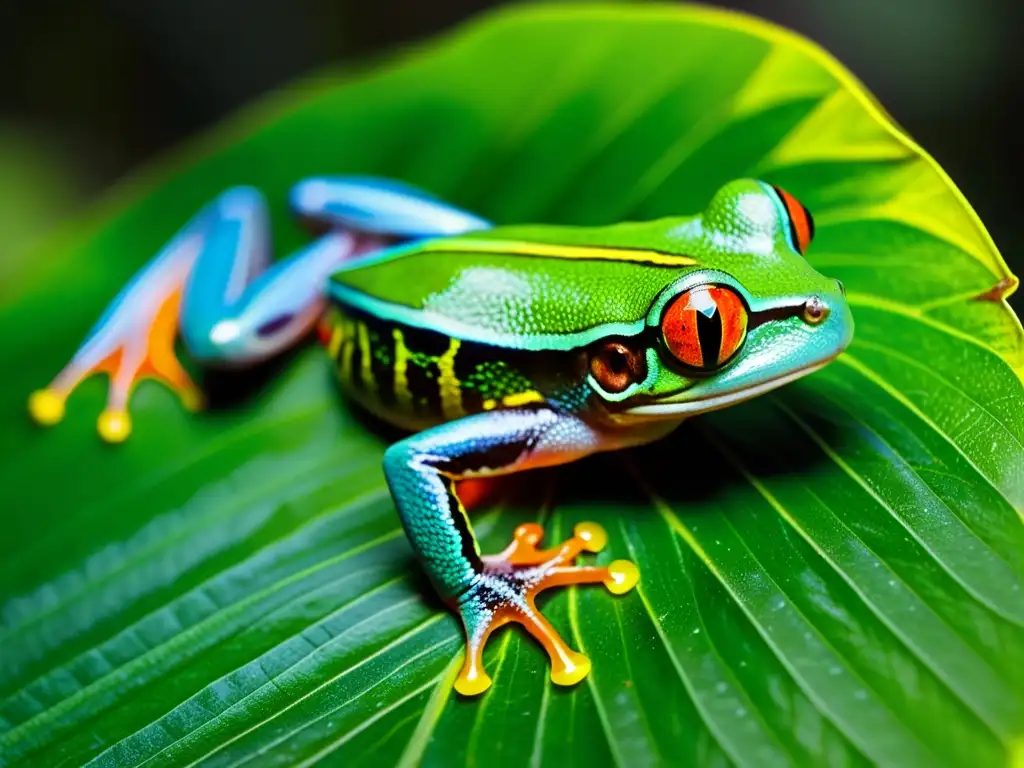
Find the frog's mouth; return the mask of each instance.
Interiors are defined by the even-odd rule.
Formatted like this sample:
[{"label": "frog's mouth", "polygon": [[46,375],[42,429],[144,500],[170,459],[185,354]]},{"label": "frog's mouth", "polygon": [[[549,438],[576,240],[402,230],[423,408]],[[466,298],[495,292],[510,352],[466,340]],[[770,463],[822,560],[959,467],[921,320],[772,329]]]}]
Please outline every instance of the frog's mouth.
[{"label": "frog's mouth", "polygon": [[631,415],[655,417],[670,416],[691,416],[727,407],[766,393],[821,369],[832,360],[825,360],[748,387],[700,398],[674,401],[667,401],[637,406],[629,409],[625,412]]}]

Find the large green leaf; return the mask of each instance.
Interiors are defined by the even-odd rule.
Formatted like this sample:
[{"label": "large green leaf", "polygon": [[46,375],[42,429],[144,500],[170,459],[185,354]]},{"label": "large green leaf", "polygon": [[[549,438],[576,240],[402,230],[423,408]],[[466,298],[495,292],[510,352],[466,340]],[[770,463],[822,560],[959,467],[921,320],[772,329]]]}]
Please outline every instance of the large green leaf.
[{"label": "large green leaf", "polygon": [[23,256],[48,230],[55,216],[64,213],[79,195],[77,178],[68,169],[68,164],[45,142],[39,140],[24,130],[0,121],[0,232],[4,233],[0,241],[0,302],[5,302],[18,282],[18,273],[26,267]]},{"label": "large green leaf", "polygon": [[[3,535],[0,539],[0,764],[203,765],[410,764],[564,765],[1003,764],[1024,752],[1024,389],[1022,328],[1001,299],[1014,282],[976,216],[935,163],[898,132],[850,74],[810,43],[757,21],[699,8],[522,9],[499,15],[375,72],[346,81],[317,81],[250,114],[200,148],[200,158],[128,185],[84,224],[55,240],[17,284],[17,300],[2,309]],[[18,413],[29,391],[50,378],[116,288],[202,203],[228,184],[252,183],[269,193],[280,249],[302,242],[284,207],[288,185],[306,174],[378,173],[415,182],[498,221],[601,222],[697,211],[725,179],[754,174],[788,188],[815,212],[819,227],[811,261],[847,284],[858,328],[851,351],[819,374],[758,401],[695,420],[658,445],[538,475],[544,482],[519,483],[477,517],[485,549],[501,548],[516,524],[540,513],[555,537],[583,518],[602,521],[612,536],[603,558],[629,556],[642,566],[639,590],[616,600],[599,588],[562,592],[543,606],[554,622],[595,660],[588,682],[568,692],[549,685],[541,652],[517,632],[501,634],[486,657],[495,685],[482,700],[462,701],[449,692],[461,653],[457,623],[433,601],[402,537],[378,466],[386,438],[337,401],[324,360],[311,348],[277,367],[233,407],[193,418],[168,393],[148,384],[137,392],[134,439],[114,450],[100,445],[92,428],[104,396],[103,381],[91,381],[71,399],[65,424],[43,434]]]}]

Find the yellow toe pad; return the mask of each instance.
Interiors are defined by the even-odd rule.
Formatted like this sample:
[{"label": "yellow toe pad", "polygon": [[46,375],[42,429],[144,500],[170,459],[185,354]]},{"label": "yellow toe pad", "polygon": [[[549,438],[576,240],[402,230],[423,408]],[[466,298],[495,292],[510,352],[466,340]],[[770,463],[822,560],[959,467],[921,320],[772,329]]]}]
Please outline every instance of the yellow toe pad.
[{"label": "yellow toe pad", "polygon": [[464,670],[458,677],[454,683],[455,690],[460,694],[466,696],[475,696],[484,692],[491,686],[492,680],[487,674],[481,671],[467,674]]},{"label": "yellow toe pad", "polygon": [[561,686],[571,686],[577,684],[587,676],[591,669],[591,663],[587,657],[581,654],[573,652],[570,655],[565,664],[559,668],[552,667],[551,678],[554,683]]},{"label": "yellow toe pad", "polygon": [[49,426],[56,424],[61,421],[65,414],[65,402],[57,393],[50,389],[42,389],[32,393],[29,399],[28,407],[31,417],[39,424]]},{"label": "yellow toe pad", "polygon": [[609,564],[607,569],[611,578],[604,582],[607,589],[613,594],[620,595],[630,591],[638,583],[639,577],[639,572],[636,566],[632,562],[624,560],[616,560]]},{"label": "yellow toe pad", "polygon": [[574,536],[584,542],[584,551],[595,553],[599,552],[606,546],[608,539],[605,529],[599,524],[592,522],[581,522],[574,527]]},{"label": "yellow toe pad", "polygon": [[108,443],[120,443],[127,439],[131,432],[131,419],[126,411],[104,411],[99,417],[97,424],[97,429],[101,438]]}]

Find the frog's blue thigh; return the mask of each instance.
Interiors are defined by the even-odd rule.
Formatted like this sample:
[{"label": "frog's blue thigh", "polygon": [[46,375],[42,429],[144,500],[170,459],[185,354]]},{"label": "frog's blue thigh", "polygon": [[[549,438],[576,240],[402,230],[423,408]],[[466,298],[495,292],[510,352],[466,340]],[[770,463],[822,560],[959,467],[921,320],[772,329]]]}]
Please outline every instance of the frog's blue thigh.
[{"label": "frog's blue thigh", "polygon": [[327,278],[343,261],[357,253],[384,247],[382,236],[405,238],[449,235],[490,226],[486,221],[449,205],[417,189],[398,182],[362,177],[321,177],[302,181],[292,190],[291,201],[296,214],[326,226],[330,232],[297,253],[263,271],[269,260],[269,233],[264,202],[257,191],[241,187],[227,191],[218,199],[214,223],[189,278],[182,305],[181,334],[192,355],[207,364],[247,365],[287,349],[308,332],[324,308]]},{"label": "frog's blue thigh", "polygon": [[426,192],[405,183],[373,177],[353,176],[309,177],[293,187],[290,196],[292,208],[300,217],[331,227],[351,229],[372,235],[382,235],[404,239],[455,235],[490,228],[491,224],[478,216],[449,204]]},{"label": "frog's blue thigh", "polygon": [[285,259],[270,265],[270,233],[265,203],[257,190],[237,187],[222,194],[216,202],[203,245],[186,284],[182,302],[180,333],[191,354],[207,365],[248,365],[287,349],[310,330],[323,310],[328,276],[355,251],[355,235],[342,230],[329,233]]}]

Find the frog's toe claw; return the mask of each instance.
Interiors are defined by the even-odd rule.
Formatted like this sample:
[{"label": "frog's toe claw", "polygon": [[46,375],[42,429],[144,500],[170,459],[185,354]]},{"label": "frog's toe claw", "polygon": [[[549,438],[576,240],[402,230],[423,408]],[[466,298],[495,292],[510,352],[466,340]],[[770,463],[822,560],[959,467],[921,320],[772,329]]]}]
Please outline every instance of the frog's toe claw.
[{"label": "frog's toe claw", "polygon": [[29,396],[28,407],[29,413],[35,422],[43,426],[52,426],[60,422],[65,414],[65,398],[52,388],[45,388],[34,392]]},{"label": "frog's toe claw", "polygon": [[562,686],[574,685],[586,677],[592,667],[587,657],[570,648],[534,604],[536,595],[549,588],[574,584],[604,584],[613,594],[623,594],[634,587],[638,579],[638,569],[629,561],[617,560],[606,567],[573,565],[580,552],[596,552],[605,546],[607,537],[603,529],[595,523],[581,523],[575,527],[574,536],[557,547],[547,550],[537,549],[544,532],[538,524],[530,523],[517,528],[512,544],[500,554],[484,558],[484,570],[458,601],[458,608],[466,630],[467,641],[466,658],[462,670],[455,683],[455,689],[465,696],[479,695],[492,683],[483,668],[482,653],[492,632],[508,622],[520,623],[542,646],[550,657],[552,682]]}]

